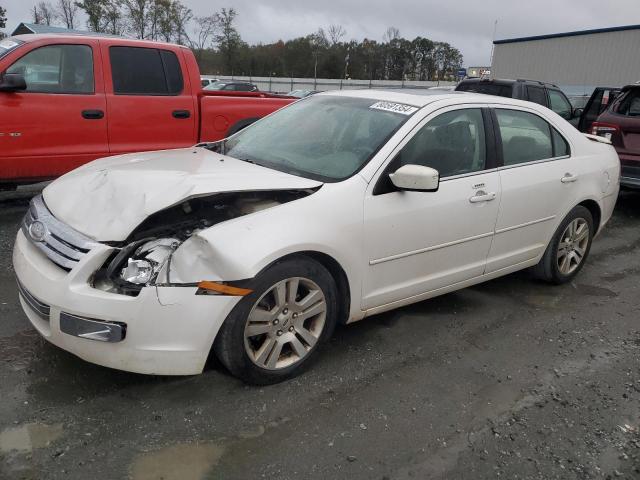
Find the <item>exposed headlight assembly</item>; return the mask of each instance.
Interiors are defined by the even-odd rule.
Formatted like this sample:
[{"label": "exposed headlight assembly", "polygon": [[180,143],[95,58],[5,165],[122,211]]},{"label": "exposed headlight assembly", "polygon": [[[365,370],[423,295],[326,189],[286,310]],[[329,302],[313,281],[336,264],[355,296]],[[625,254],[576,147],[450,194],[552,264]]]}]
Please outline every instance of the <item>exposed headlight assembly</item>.
[{"label": "exposed headlight assembly", "polygon": [[127,260],[127,264],[120,271],[119,278],[126,282],[141,285],[147,285],[154,282],[162,269],[169,260],[170,256],[181,243],[179,240],[172,238],[164,238],[155,240],[147,241],[138,246],[133,253]]}]

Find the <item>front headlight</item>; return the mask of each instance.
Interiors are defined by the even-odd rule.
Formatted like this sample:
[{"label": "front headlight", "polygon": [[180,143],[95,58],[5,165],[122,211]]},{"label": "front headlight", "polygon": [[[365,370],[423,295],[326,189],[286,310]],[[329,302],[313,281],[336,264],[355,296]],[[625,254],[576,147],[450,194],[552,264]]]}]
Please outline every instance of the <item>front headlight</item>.
[{"label": "front headlight", "polygon": [[168,238],[149,241],[139,246],[127,260],[127,264],[121,269],[119,277],[126,282],[141,285],[147,285],[154,282],[174,251],[182,243],[178,240],[173,238]]}]

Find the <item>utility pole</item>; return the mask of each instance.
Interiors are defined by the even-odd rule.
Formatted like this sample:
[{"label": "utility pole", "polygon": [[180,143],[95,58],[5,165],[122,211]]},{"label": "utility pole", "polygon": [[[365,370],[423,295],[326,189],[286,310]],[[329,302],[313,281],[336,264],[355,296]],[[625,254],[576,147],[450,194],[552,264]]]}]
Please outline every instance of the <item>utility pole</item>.
[{"label": "utility pole", "polygon": [[491,75],[491,77],[495,78],[493,66],[493,62],[495,46],[496,33],[497,31],[498,19],[496,19],[494,23],[494,29],[492,39],[492,45],[490,61]]}]

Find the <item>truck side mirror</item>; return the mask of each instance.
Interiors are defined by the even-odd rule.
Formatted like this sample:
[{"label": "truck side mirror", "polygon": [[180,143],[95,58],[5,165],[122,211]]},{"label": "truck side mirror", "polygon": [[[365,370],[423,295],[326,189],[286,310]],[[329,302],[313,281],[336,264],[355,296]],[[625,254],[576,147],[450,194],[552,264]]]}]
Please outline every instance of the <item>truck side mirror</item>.
[{"label": "truck side mirror", "polygon": [[575,108],[573,111],[573,118],[579,118],[583,115],[584,111],[584,109],[582,108]]},{"label": "truck side mirror", "polygon": [[25,90],[27,89],[27,85],[24,77],[22,74],[14,73],[5,73],[0,79],[0,92],[13,92]]}]

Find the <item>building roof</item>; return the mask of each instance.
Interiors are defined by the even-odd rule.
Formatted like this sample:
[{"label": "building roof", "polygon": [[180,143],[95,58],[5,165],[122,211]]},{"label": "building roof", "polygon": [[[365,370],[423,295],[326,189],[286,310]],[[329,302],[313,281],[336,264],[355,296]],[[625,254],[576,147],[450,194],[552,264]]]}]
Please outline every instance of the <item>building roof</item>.
[{"label": "building roof", "polygon": [[640,25],[630,25],[626,26],[622,26],[606,28],[586,30],[552,34],[507,39],[497,40],[493,42],[495,45],[502,44],[515,43],[540,40],[587,35],[603,33],[616,32],[632,30],[640,30]]}]

